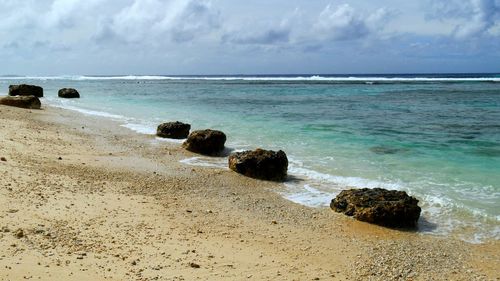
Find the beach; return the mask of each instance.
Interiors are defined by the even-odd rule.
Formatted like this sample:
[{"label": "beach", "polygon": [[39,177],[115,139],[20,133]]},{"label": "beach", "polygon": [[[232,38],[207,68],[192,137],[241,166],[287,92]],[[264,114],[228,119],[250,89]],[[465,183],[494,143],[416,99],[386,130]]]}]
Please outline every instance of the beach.
[{"label": "beach", "polygon": [[184,165],[178,161],[197,155],[183,150],[178,143],[163,142],[150,135],[139,134],[124,127],[112,120],[48,106],[40,110],[29,110],[0,106],[2,146],[0,154],[6,161],[0,161],[0,228],[0,244],[3,250],[0,259],[0,280],[38,280],[499,280],[498,265],[500,261],[498,240],[486,241],[480,244],[471,244],[450,236],[423,235],[417,232],[393,230],[356,221],[326,208],[311,208],[288,201],[278,194],[283,185],[243,177],[227,169]]}]

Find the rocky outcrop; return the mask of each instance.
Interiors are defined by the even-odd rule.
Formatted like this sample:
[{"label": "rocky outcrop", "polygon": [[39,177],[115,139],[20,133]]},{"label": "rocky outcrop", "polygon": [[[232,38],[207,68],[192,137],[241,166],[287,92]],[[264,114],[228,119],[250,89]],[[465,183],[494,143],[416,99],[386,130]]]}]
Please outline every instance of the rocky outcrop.
[{"label": "rocky outcrop", "polygon": [[247,151],[234,153],[230,155],[228,160],[230,169],[243,175],[258,179],[276,181],[284,181],[287,176],[288,160],[286,154],[281,150],[277,152],[268,150],[259,149],[252,151]]},{"label": "rocky outcrop", "polygon": [[41,107],[41,103],[40,101],[37,97],[33,96],[8,96],[0,98],[0,104],[3,105],[11,106],[30,109],[40,109]]},{"label": "rocky outcrop", "polygon": [[226,141],[226,136],[223,132],[215,130],[205,129],[207,130],[202,130],[194,131],[190,133],[187,139],[183,144],[183,146],[186,150],[197,153],[211,156],[215,156],[220,154],[224,150],[224,146]]},{"label": "rocky outcrop", "polygon": [[174,122],[169,122],[161,124],[157,127],[157,134],[155,134],[159,137],[165,138],[180,139],[184,139],[188,137],[191,126],[190,124],[186,124],[178,121]]},{"label": "rocky outcrop", "polygon": [[334,211],[344,213],[345,215],[352,216],[358,220],[389,227],[411,228],[415,227],[420,215],[421,209],[418,205],[418,200],[413,197],[409,196],[404,191],[388,190],[378,188],[372,189],[366,188],[362,189],[343,190],[336,198],[332,200],[330,206]]},{"label": "rocky outcrop", "polygon": [[43,97],[43,88],[35,85],[19,84],[21,85],[10,85],[9,88],[9,96],[32,96],[39,97],[37,98]]},{"label": "rocky outcrop", "polygon": [[80,94],[79,93],[76,89],[70,88],[63,88],[58,91],[58,97],[63,98],[80,98]]}]

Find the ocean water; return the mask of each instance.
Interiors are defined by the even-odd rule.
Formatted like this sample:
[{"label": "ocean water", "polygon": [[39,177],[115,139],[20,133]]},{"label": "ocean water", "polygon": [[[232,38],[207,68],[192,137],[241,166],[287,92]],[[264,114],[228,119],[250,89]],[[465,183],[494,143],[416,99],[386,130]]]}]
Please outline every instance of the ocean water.
[{"label": "ocean water", "polygon": [[[267,76],[206,76],[177,77],[154,76],[90,77],[86,76],[62,77],[0,77],[0,93],[7,93],[9,84],[29,83],[45,87],[44,103],[120,121],[123,126],[144,134],[154,134],[157,125],[162,122],[179,120],[192,124],[192,129],[214,128],[224,131],[228,136],[227,147],[236,150],[260,148],[285,150],[290,160],[289,172],[290,176],[281,195],[292,201],[314,207],[328,206],[332,198],[342,190],[348,188],[378,187],[403,190],[418,198],[423,211],[419,226],[419,232],[440,235],[455,235],[467,241],[476,242],[500,238],[500,74],[458,75]],[[221,158],[195,157],[182,160],[183,164],[225,168],[227,159]],[[74,87],[80,91],[82,98],[75,100],[57,99],[57,90],[63,87]]]}]

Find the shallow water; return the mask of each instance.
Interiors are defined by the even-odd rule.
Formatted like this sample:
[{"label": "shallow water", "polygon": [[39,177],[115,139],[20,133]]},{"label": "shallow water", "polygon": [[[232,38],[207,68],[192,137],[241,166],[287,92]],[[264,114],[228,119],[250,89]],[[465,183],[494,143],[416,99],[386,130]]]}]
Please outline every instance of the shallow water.
[{"label": "shallow water", "polygon": [[[153,133],[160,122],[177,120],[191,123],[193,129],[213,128],[223,130],[228,136],[228,147],[235,149],[264,148],[285,150],[289,157],[291,178],[283,195],[290,200],[312,206],[328,206],[330,201],[340,190],[350,187],[379,187],[404,190],[417,197],[423,209],[421,231],[439,234],[454,233],[469,241],[480,241],[486,239],[500,239],[500,121],[500,79],[498,75],[478,76],[423,76],[348,77],[186,77],[92,77],[0,78],[0,92],[6,92],[9,84],[28,83],[44,86],[47,103],[86,113],[119,120],[127,127],[141,133]],[[62,100],[57,98],[57,90],[63,87],[75,87],[81,92],[82,100]],[[186,165],[224,166],[226,161],[201,157],[184,160]]]}]

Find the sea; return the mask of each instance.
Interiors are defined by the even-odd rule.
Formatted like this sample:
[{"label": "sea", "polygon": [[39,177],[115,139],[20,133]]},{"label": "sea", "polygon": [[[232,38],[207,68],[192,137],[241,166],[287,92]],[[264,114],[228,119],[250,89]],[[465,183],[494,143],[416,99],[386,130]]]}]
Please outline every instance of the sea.
[{"label": "sea", "polygon": [[[48,77],[0,76],[0,94],[7,94],[9,84],[27,83],[42,86],[45,94],[42,103],[118,121],[121,125],[141,134],[154,134],[158,124],[169,121],[189,122],[194,130],[210,128],[224,131],[228,137],[226,147],[235,151],[259,148],[285,151],[289,159],[289,179],[278,192],[285,198],[299,204],[320,208],[328,207],[331,201],[341,190],[353,188],[380,188],[403,190],[417,198],[422,209],[418,232],[424,235],[451,235],[472,243],[478,243],[500,239],[500,74],[312,75],[300,75],[132,76],[58,76]],[[181,160],[185,164],[227,169],[227,159],[198,156]],[[64,87],[76,88],[81,93],[82,99],[58,99],[57,90]]]}]

